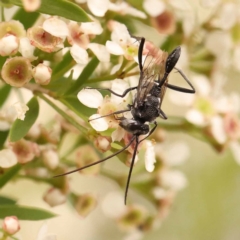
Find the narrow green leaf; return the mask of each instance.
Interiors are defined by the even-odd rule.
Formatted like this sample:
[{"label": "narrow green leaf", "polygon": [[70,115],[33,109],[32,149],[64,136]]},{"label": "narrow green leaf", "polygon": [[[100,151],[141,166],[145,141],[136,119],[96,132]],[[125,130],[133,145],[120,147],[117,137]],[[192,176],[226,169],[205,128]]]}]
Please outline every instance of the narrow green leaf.
[{"label": "narrow green leaf", "polygon": [[62,77],[54,81],[52,81],[45,87],[48,89],[52,91],[57,93],[58,95],[62,95],[66,92],[67,88],[70,84],[71,83],[71,79],[66,78]]},{"label": "narrow green leaf", "polygon": [[17,12],[14,14],[13,19],[16,20],[20,21],[24,26],[26,30],[27,29],[30,28],[36,21],[40,15],[39,13],[35,12],[26,12],[23,8],[19,8]]},{"label": "narrow green leaf", "polygon": [[0,131],[0,151],[2,149],[5,142],[8,136],[9,131]]},{"label": "narrow green leaf", "polygon": [[0,90],[0,107],[3,105],[9,94],[11,89],[11,86],[7,84],[3,86]]},{"label": "narrow green leaf", "polygon": [[99,64],[99,60],[95,57],[93,57],[89,63],[86,66],[83,70],[79,77],[78,78],[73,84],[72,87],[68,90],[67,94],[70,94],[78,92],[81,88],[82,85],[87,81],[94,71],[98,65]]},{"label": "narrow green leaf", "polygon": [[88,121],[89,116],[95,113],[96,113],[96,109],[92,109],[85,106],[80,102],[76,96],[72,95],[70,96],[64,96],[64,98],[61,98],[60,101],[66,106],[73,111],[84,120]]},{"label": "narrow green leaf", "polygon": [[0,176],[0,189],[4,186],[5,186],[6,183],[16,175],[21,168],[21,166],[22,165],[18,164],[12,167],[8,170],[2,174]]},{"label": "narrow green leaf", "polygon": [[[88,16],[86,12],[79,6],[76,4],[66,0],[41,0],[41,4],[40,8],[37,9],[37,12],[43,13],[51,15],[55,15],[63,17],[68,19],[71,20],[79,22],[90,22],[92,21]],[[18,6],[23,7],[22,0],[9,0],[9,2],[13,4]]]},{"label": "narrow green leaf", "polygon": [[32,220],[32,221],[48,219],[56,216],[56,214],[50,212],[39,208],[29,207],[13,205],[0,205],[0,219],[4,219],[7,216],[15,216],[22,220]]},{"label": "narrow green leaf", "polygon": [[36,97],[34,97],[28,102],[27,107],[28,105],[29,109],[26,113],[26,115],[24,121],[20,120],[21,119],[16,119],[12,126],[11,130],[10,131],[10,141],[14,142],[19,140],[25,136],[28,132],[29,130],[36,120],[38,116],[39,110],[39,105],[37,100]]},{"label": "narrow green leaf", "polygon": [[13,205],[17,202],[15,201],[17,200],[3,196],[0,196],[0,205]]}]

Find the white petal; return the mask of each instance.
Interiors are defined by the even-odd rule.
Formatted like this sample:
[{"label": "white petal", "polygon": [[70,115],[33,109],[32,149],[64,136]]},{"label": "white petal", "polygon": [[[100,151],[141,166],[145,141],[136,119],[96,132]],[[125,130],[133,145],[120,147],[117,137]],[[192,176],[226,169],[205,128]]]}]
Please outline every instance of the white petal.
[{"label": "white petal", "polygon": [[154,147],[151,141],[147,140],[145,142],[146,146],[145,159],[145,167],[148,172],[152,172],[153,171],[155,167],[154,165],[156,161]]},{"label": "white petal", "polygon": [[99,60],[99,61],[104,62],[109,62],[110,60],[110,54],[107,50],[106,46],[100,44],[94,43],[90,43],[89,45],[88,43],[88,48],[91,49],[96,56]]},{"label": "white petal", "polygon": [[17,165],[17,158],[13,151],[9,149],[4,149],[0,151],[0,167],[4,168],[8,168],[14,166],[16,163]]},{"label": "white petal", "polygon": [[123,128],[119,127],[114,131],[113,131],[111,135],[112,141],[113,142],[117,141],[121,141],[124,136],[125,132],[125,130]]},{"label": "white petal", "polygon": [[232,41],[231,36],[229,33],[221,31],[214,31],[212,32],[207,34],[205,45],[208,50],[212,53],[217,56],[222,57],[224,52],[225,53],[228,52],[232,46],[233,42]]},{"label": "white petal", "polygon": [[184,174],[181,172],[177,170],[165,170],[167,171],[163,171],[161,174],[162,185],[173,190],[177,190],[178,191],[184,188],[187,184],[187,180]]},{"label": "white petal", "polygon": [[[129,86],[127,82],[121,79],[117,79],[112,82],[111,90],[119,94],[122,94],[128,87],[129,89]],[[113,94],[111,94],[111,101],[117,104],[118,104],[122,103],[126,98],[127,100],[128,94],[124,97],[125,98],[119,97]]]},{"label": "white petal", "polygon": [[209,95],[211,91],[211,86],[209,80],[206,76],[202,75],[196,75],[192,77],[192,81],[194,82],[194,86],[196,87],[197,91],[198,94],[202,96],[209,96]]},{"label": "white petal", "polygon": [[88,54],[86,50],[80,47],[76,44],[75,44],[70,48],[70,52],[73,58],[76,62],[76,63],[81,64],[87,64],[88,62]]},{"label": "white petal", "polygon": [[103,97],[99,91],[94,89],[82,89],[78,94],[77,96],[80,102],[86,106],[92,108],[97,108],[101,105],[103,101]]},{"label": "white petal", "polygon": [[178,1],[180,0],[169,0],[169,4],[173,7],[179,10],[187,11],[191,10],[191,5],[190,7],[189,1],[184,0]]},{"label": "white petal", "polygon": [[102,202],[102,209],[105,215],[110,218],[116,218],[116,220],[120,216],[126,211],[126,207],[124,204],[121,193],[119,191],[116,191],[108,193]]},{"label": "white petal", "polygon": [[[104,131],[108,129],[108,124],[106,120],[104,119],[106,118],[98,118],[100,119],[93,120],[89,122],[93,128],[97,131]],[[92,115],[89,119],[89,120],[97,118],[101,116],[100,114],[96,114]]]},{"label": "white petal", "polygon": [[159,0],[144,0],[143,5],[144,9],[150,16],[154,17],[158,16],[163,13],[166,7],[165,8],[165,3]]},{"label": "white petal", "polygon": [[235,51],[233,53],[233,65],[236,69],[236,70],[240,71],[240,66],[239,62],[240,58],[240,45],[239,45],[235,47]]},{"label": "white petal", "polygon": [[116,55],[122,55],[124,54],[124,50],[122,48],[118,43],[111,41],[107,41],[106,43],[106,47],[109,52],[110,53]]},{"label": "white petal", "polygon": [[166,151],[164,153],[164,161],[165,161],[167,165],[172,166],[176,166],[181,164],[187,160],[190,154],[189,146],[184,142],[175,142],[177,143],[172,143],[170,147],[168,147]]},{"label": "white petal", "polygon": [[20,38],[20,42],[19,51],[22,55],[22,56],[27,58],[31,60],[34,60],[38,58],[34,56],[34,52],[35,48],[32,44],[31,46],[30,40],[27,38]]},{"label": "white petal", "polygon": [[43,29],[47,32],[48,32],[54,36],[59,37],[64,37],[68,36],[69,33],[67,25],[64,21],[61,20],[56,17],[51,17],[44,21],[43,25]]},{"label": "white petal", "polygon": [[92,13],[96,16],[101,17],[103,17],[108,9],[109,5],[109,0],[100,0],[102,1],[96,0],[88,0],[87,3],[88,7]]},{"label": "white petal", "polygon": [[236,141],[234,141],[230,143],[230,148],[234,157],[236,162],[240,165],[240,144]]},{"label": "white petal", "polygon": [[84,22],[86,23],[81,23],[81,30],[86,34],[94,34],[98,35],[102,33],[103,31],[103,29],[100,23],[98,22]]},{"label": "white petal", "polygon": [[223,144],[226,142],[227,138],[226,133],[224,129],[224,125],[223,120],[220,116],[216,116],[212,118],[211,119],[211,132],[213,136],[218,143]]},{"label": "white petal", "polygon": [[188,111],[186,115],[186,119],[190,122],[196,125],[200,126],[204,126],[208,123],[205,120],[204,116],[203,115],[200,111],[193,109],[192,109]]},{"label": "white petal", "polygon": [[153,188],[153,191],[152,191],[155,198],[157,199],[161,199],[165,198],[167,194],[166,190],[161,187],[157,187]]},{"label": "white petal", "polygon": [[237,8],[236,4],[232,3],[227,3],[223,5],[222,4],[222,8],[219,14],[220,17],[219,22],[219,27],[225,30],[227,30],[231,28],[236,23],[237,19]]},{"label": "white petal", "polygon": [[41,227],[38,233],[37,240],[43,240],[47,233],[48,229],[48,227],[46,223],[44,223]]},{"label": "white petal", "polygon": [[25,113],[29,110],[28,106],[22,103],[18,102],[17,101],[14,105],[13,103],[13,106],[15,109],[17,113],[17,117],[18,119],[23,120],[25,119]]}]

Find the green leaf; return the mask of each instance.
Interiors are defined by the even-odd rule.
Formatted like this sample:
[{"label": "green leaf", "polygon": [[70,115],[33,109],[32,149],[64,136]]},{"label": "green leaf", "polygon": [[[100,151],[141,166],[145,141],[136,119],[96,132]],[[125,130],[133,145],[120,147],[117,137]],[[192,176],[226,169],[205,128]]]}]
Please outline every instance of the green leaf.
[{"label": "green leaf", "polygon": [[30,28],[36,21],[40,15],[39,13],[35,12],[26,12],[23,8],[19,8],[21,9],[17,9],[19,10],[14,14],[13,19],[16,20],[20,21],[24,26],[26,30],[27,29]]},{"label": "green leaf", "polygon": [[[90,22],[92,21],[88,16],[86,12],[79,6],[76,4],[66,0],[41,0],[41,5],[37,10],[37,12],[43,13],[51,15],[55,15],[63,17],[67,19],[79,22]],[[23,7],[22,0],[9,0],[9,2],[13,4],[18,6]]]},{"label": "green leaf", "polygon": [[12,167],[8,170],[2,174],[0,176],[0,190],[4,185],[5,187],[5,184],[9,182],[9,180],[13,178],[18,172],[21,168],[21,166],[22,165],[18,164]]},{"label": "green leaf", "polygon": [[69,89],[67,93],[70,94],[78,92],[81,88],[82,85],[87,81],[94,71],[98,65],[99,64],[99,60],[95,57],[93,57],[89,63],[86,66],[83,70],[79,77],[78,78],[73,84],[71,88]]},{"label": "green leaf", "polygon": [[11,86],[7,84],[3,86],[0,90],[0,107],[3,105],[7,98],[10,92],[11,88]]},{"label": "green leaf", "polygon": [[11,130],[10,131],[10,141],[14,142],[19,140],[25,136],[28,132],[29,130],[36,120],[38,116],[39,110],[39,105],[37,100],[36,97],[34,97],[28,102],[27,107],[28,105],[29,109],[26,113],[26,115],[24,121],[20,120],[21,119],[16,119],[12,126]]},{"label": "green leaf", "polygon": [[0,219],[4,219],[7,216],[15,216],[22,220],[32,220],[32,221],[48,219],[56,216],[56,214],[50,212],[39,208],[29,207],[13,205],[0,205]]},{"label": "green leaf", "polygon": [[9,131],[0,131],[0,151],[2,149],[5,142],[8,136]]},{"label": "green leaf", "polygon": [[58,95],[62,95],[66,92],[67,88],[68,85],[69,87],[69,85],[71,81],[71,80],[67,78],[61,77],[54,81],[52,81],[45,87],[48,89],[54,92],[58,93]]},{"label": "green leaf", "polygon": [[96,109],[92,109],[85,106],[80,102],[76,96],[72,95],[70,96],[65,96],[65,97],[60,99],[61,102],[66,106],[73,111],[84,120],[87,121],[90,115],[96,113]]},{"label": "green leaf", "polygon": [[16,202],[16,200],[14,199],[2,196],[0,196],[0,205],[14,205]]}]

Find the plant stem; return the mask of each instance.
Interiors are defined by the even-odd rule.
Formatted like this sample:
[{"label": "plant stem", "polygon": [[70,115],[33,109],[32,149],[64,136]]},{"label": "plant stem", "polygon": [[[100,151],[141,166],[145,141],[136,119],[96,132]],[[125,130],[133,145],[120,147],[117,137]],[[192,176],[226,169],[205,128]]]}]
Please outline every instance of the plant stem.
[{"label": "plant stem", "polygon": [[36,91],[36,95],[38,96],[51,106],[53,108],[64,118],[75,127],[82,133],[83,133],[83,135],[87,136],[87,134],[88,130],[76,122],[76,120],[68,115],[69,114],[65,114],[67,113],[61,109],[55,104],[41,93],[37,93]]}]

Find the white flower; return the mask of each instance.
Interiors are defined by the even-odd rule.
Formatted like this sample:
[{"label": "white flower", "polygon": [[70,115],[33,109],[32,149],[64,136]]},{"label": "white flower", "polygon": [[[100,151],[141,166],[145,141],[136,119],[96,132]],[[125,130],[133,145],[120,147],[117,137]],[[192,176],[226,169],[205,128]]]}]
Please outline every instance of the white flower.
[{"label": "white flower", "polygon": [[37,240],[57,240],[57,236],[54,234],[47,234],[48,230],[48,227],[46,223],[44,223],[40,229],[38,233],[38,235],[36,239]]},{"label": "white flower", "polygon": [[81,23],[81,26],[80,27],[83,32],[83,33],[87,34],[91,34],[98,35],[102,33],[103,31],[103,29],[100,23],[95,21],[96,22],[85,22]]},{"label": "white flower", "polygon": [[92,50],[92,51],[101,62],[109,62],[110,60],[110,56],[109,52],[108,52],[106,47],[103,45],[95,43],[89,43],[88,46],[88,48]]},{"label": "white flower", "polygon": [[49,204],[52,207],[62,204],[65,202],[66,202],[66,195],[64,194],[63,193],[60,189],[56,188],[50,188],[45,194],[43,198],[45,202]]},{"label": "white flower", "polygon": [[112,41],[107,41],[106,44],[107,49],[111,54],[118,55],[124,55],[126,59],[130,60],[137,56],[139,43],[137,42],[135,38],[132,38],[128,31],[126,26],[123,24],[113,21],[109,22],[109,27],[112,31],[111,38]]},{"label": "white flower", "polygon": [[11,149],[4,149],[0,151],[0,167],[5,168],[9,168],[15,165],[18,161],[17,162],[17,157]]},{"label": "white flower", "polygon": [[144,0],[143,5],[143,6],[145,10],[150,16],[155,17],[159,16],[161,14],[165,11],[166,7],[164,2],[160,0]]},{"label": "white flower", "polygon": [[92,13],[96,16],[101,17],[103,17],[107,11],[109,7],[110,1],[108,0],[100,0],[102,1],[96,0],[87,0],[87,3],[88,7]]},{"label": "white flower", "polygon": [[181,172],[177,170],[163,170],[161,173],[161,177],[162,185],[167,188],[178,191],[186,187],[187,183],[187,180],[184,174]]},{"label": "white flower", "polygon": [[148,172],[152,172],[154,169],[154,165],[156,161],[154,147],[153,143],[149,140],[145,140],[146,147],[145,158],[145,167]]}]

